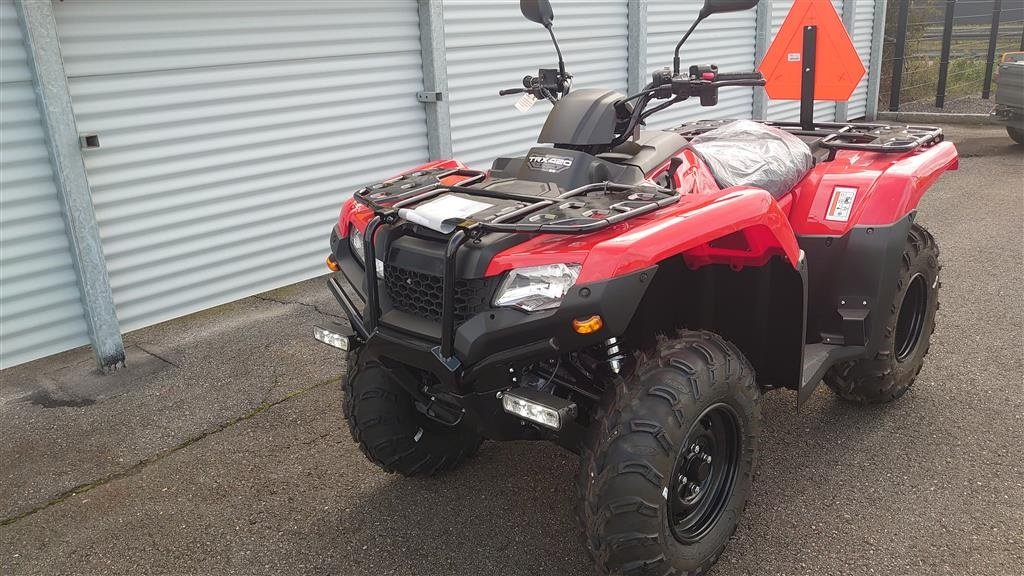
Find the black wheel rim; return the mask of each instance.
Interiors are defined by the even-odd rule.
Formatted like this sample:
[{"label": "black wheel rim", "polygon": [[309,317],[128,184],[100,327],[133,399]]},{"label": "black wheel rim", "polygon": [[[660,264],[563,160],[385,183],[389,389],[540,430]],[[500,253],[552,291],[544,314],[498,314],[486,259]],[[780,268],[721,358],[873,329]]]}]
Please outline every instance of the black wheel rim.
[{"label": "black wheel rim", "polygon": [[680,543],[689,544],[697,542],[711,531],[726,508],[736,482],[742,446],[742,436],[736,411],[726,404],[716,404],[704,410],[691,427],[676,459],[667,497],[670,526],[674,536]]},{"label": "black wheel rim", "polygon": [[897,319],[895,342],[894,343],[897,362],[902,362],[912,357],[921,339],[926,317],[928,297],[927,283],[925,277],[919,273],[912,278],[902,301]]}]

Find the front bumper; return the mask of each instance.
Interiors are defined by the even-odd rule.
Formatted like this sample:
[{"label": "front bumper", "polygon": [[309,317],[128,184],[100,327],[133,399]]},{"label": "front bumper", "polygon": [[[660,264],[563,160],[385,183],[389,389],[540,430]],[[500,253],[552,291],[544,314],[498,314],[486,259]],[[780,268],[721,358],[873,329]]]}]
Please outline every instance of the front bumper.
[{"label": "front bumper", "polygon": [[[403,370],[413,368],[433,375],[439,384],[431,389],[427,398],[420,389],[408,389],[411,395],[426,406],[439,401],[449,410],[461,411],[461,417],[484,437],[493,440],[550,440],[578,454],[586,433],[586,427],[575,420],[564,422],[559,430],[549,430],[528,423],[502,409],[502,392],[518,386],[514,376],[522,367],[600,342],[624,331],[657,269],[653,268],[607,281],[575,287],[557,310],[530,314],[510,309],[494,309],[477,315],[457,328],[454,355],[446,358],[441,352],[440,342],[381,322],[369,329],[364,320],[365,303],[353,284],[340,272],[328,278],[328,285],[345,312],[354,334],[346,343],[356,353],[349,358],[358,364],[347,367],[351,373],[367,362],[378,362],[392,369]],[[579,335],[570,329],[572,319],[597,313],[606,319],[604,327],[595,334]]]},{"label": "front bumper", "polygon": [[[489,308],[454,327],[453,354],[445,356],[439,339],[399,323],[408,315],[382,314],[374,325],[366,323],[367,302],[349,274],[352,267],[349,262],[328,278],[328,286],[343,309],[354,332],[362,342],[360,357],[362,361],[374,360],[386,363],[398,363],[431,373],[449,390],[456,393],[491,393],[513,386],[509,375],[526,365],[564,353],[594,345],[624,332],[656,271],[657,266],[609,280],[574,286],[557,309],[528,313],[509,308]],[[603,328],[594,334],[577,334],[572,327],[573,319],[594,315],[599,314],[605,322]]]}]

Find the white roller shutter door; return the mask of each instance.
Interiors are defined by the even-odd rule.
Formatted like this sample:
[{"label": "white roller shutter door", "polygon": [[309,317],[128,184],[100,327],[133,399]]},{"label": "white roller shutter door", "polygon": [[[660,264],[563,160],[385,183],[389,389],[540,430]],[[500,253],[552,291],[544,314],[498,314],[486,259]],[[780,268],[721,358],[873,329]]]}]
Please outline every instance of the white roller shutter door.
[{"label": "white roller shutter door", "polygon": [[[454,157],[474,167],[487,168],[495,157],[523,153],[534,144],[551,105],[541,101],[525,114],[513,108],[518,96],[498,96],[499,89],[520,87],[524,75],[536,75],[538,67],[555,67],[557,58],[547,33],[542,26],[525,19],[521,14],[518,0],[487,1],[473,0],[444,0],[444,21],[451,120]],[[627,6],[625,1],[554,1],[554,30],[560,44],[568,72],[574,75],[574,88],[591,87],[625,91],[627,78]]]},{"label": "white roller shutter door", "polygon": [[98,133],[101,147],[84,153],[121,328],[127,331],[324,273],[329,232],[343,198],[357,187],[427,160],[425,115],[414,94],[423,88],[416,0],[348,0],[344,2],[171,2],[73,1],[53,3],[79,130]]},{"label": "white roller shutter door", "polygon": [[[777,121],[798,122],[800,118],[800,104],[798,100],[769,100],[767,115],[768,120]],[[772,16],[771,37],[773,41],[793,5],[793,0],[772,0]],[[836,103],[831,101],[816,101],[814,109],[814,121],[819,122],[835,122]],[[843,0],[831,0],[837,14],[841,17],[843,9]]]},{"label": "white roller shutter door", "polygon": [[866,71],[850,99],[848,107],[848,120],[863,118],[866,114],[868,74],[872,43],[872,39],[875,4],[875,0],[846,0],[855,1],[854,26],[851,35],[856,49]]},{"label": "white roller shutter door", "polygon": [[0,248],[0,369],[89,343],[80,295],[69,249],[60,200],[55,185],[27,56],[13,0],[1,0],[0,5]]},{"label": "white roller shutter door", "polygon": [[[702,22],[680,51],[683,70],[694,64],[717,64],[721,72],[752,72],[755,68],[756,10],[741,11],[714,15]],[[647,53],[648,78],[655,70],[672,65],[674,46],[697,17],[701,3],[675,0],[650,0],[647,7],[648,46]],[[753,88],[732,88],[720,89],[718,106],[702,108],[698,99],[694,98],[678,104],[650,118],[647,128],[660,129],[699,119],[751,118],[753,110]]]}]

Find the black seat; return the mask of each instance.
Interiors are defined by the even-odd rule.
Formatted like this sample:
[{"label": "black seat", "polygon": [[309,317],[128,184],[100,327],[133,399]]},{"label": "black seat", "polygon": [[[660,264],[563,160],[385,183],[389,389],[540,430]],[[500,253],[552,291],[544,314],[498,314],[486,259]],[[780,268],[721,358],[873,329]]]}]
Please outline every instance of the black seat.
[{"label": "black seat", "polygon": [[798,137],[785,131],[757,122],[746,120],[737,120],[694,137],[689,145],[705,161],[720,187],[751,186],[767,190],[774,198],[779,199],[787,193],[813,168],[814,158],[808,145]]},{"label": "black seat", "polygon": [[647,174],[665,162],[689,144],[687,138],[676,133],[664,131],[641,131],[638,140],[629,140],[618,146],[611,151],[598,154],[598,158],[621,164],[626,164],[638,167],[642,173]]}]

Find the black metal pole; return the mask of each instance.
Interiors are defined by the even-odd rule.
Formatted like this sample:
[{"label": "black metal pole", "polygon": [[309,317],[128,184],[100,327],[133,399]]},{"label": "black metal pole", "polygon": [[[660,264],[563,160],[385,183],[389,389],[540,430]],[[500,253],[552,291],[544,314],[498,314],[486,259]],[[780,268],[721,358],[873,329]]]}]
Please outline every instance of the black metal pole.
[{"label": "black metal pole", "polygon": [[993,7],[992,22],[990,32],[983,89],[982,94],[982,99],[989,99],[995,58],[995,54],[1001,10],[1001,0],[995,0]]},{"label": "black metal pole", "polygon": [[943,109],[945,100],[949,61],[955,10],[956,0],[946,0],[945,19],[942,40],[939,75],[937,84],[935,106]]},{"label": "black metal pole", "polygon": [[814,111],[816,56],[816,48],[817,26],[804,26],[803,33],[801,89],[800,112],[800,122],[802,130],[814,130]]},{"label": "black metal pole", "polygon": [[908,25],[910,0],[898,0],[899,4],[895,43],[894,59],[891,82],[889,110],[894,112],[899,110],[900,100],[900,94],[902,87],[902,78],[905,54],[906,37]]},{"label": "black metal pole", "polygon": [[442,316],[441,320],[442,328],[441,354],[444,359],[450,358],[454,353],[455,325],[455,299],[457,268],[457,252],[467,238],[466,232],[458,228],[451,236],[445,250],[445,262],[442,283]]},{"label": "black metal pole", "polygon": [[364,259],[366,287],[366,305],[364,315],[364,325],[368,333],[372,333],[376,327],[380,316],[379,300],[378,293],[379,287],[376,273],[375,234],[383,222],[380,216],[375,216],[368,224],[364,232]]}]

